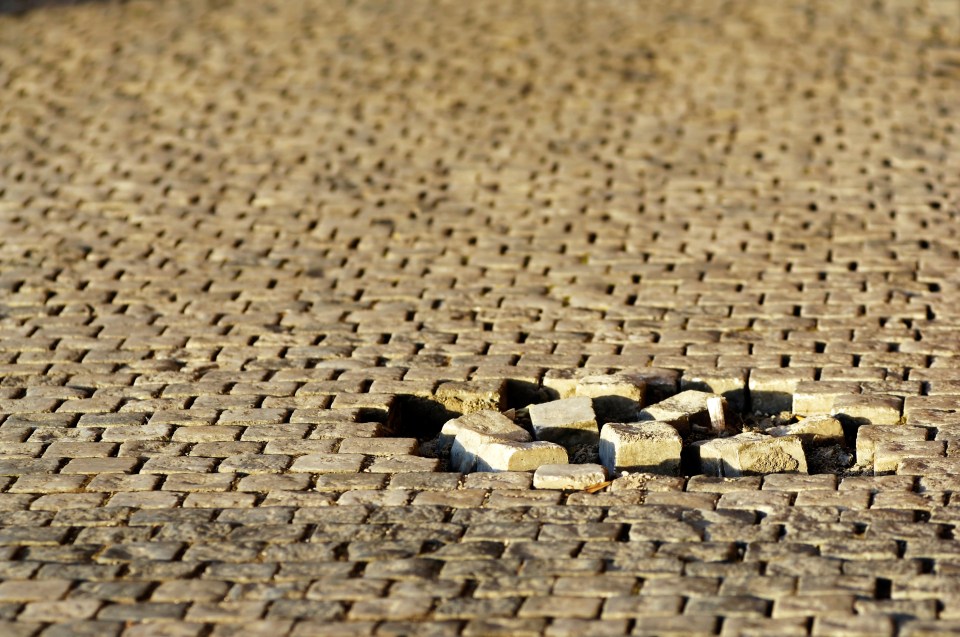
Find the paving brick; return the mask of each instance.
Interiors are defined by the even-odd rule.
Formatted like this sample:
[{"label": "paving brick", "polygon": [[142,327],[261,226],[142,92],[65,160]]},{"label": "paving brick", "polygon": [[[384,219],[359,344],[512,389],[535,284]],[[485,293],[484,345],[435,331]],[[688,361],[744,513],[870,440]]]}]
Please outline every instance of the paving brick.
[{"label": "paving brick", "polygon": [[765,433],[776,437],[785,436],[798,436],[805,445],[815,446],[826,444],[843,444],[844,434],[840,421],[830,416],[821,414],[805,418],[796,423],[786,425],[776,426],[766,430]]},{"label": "paving brick", "polygon": [[506,386],[502,380],[488,380],[484,381],[470,381],[442,383],[435,392],[435,399],[447,410],[456,414],[466,414],[484,410],[503,411],[505,407],[506,395]]},{"label": "paving brick", "polygon": [[716,617],[685,617],[659,617],[645,618],[643,622],[638,622],[631,634],[645,637],[657,635],[708,635],[715,634],[718,622]]},{"label": "paving brick", "polygon": [[[960,445],[956,210],[955,101],[957,15],[949,1],[792,6],[741,2],[654,6],[529,2],[486,8],[416,1],[376,8],[335,0],[320,4],[233,2],[205,12],[187,3],[9,3],[0,12],[6,84],[15,102],[0,114],[0,575],[0,635],[437,635],[921,635],[957,633],[956,455]],[[589,398],[598,425],[621,422],[689,390],[723,395],[730,435],[776,425],[757,412],[794,412],[808,417],[773,433],[800,436],[814,471],[839,466],[845,438],[857,434],[858,465],[827,474],[729,478],[632,473],[595,492],[533,488],[533,470],[465,474],[439,471],[449,455],[430,441],[446,420],[487,408],[528,427],[529,405],[562,398]],[[710,432],[702,409],[695,409],[688,444]]]},{"label": "paving brick", "polygon": [[701,470],[707,475],[722,477],[735,477],[782,472],[807,472],[806,456],[798,437],[787,436],[775,437],[757,433],[746,433],[727,438],[717,438],[694,444],[699,457]]},{"label": "paving brick", "polygon": [[568,464],[550,464],[538,467],[534,474],[533,484],[536,489],[583,489],[603,482],[606,478],[606,472],[603,466],[592,464],[574,465]]},{"label": "paving brick", "polygon": [[37,581],[8,579],[0,584],[0,601],[11,602],[49,601],[61,598],[65,596],[71,585],[70,581],[60,580],[49,580]]},{"label": "paving brick", "polygon": [[818,617],[814,619],[812,635],[834,635],[848,637],[873,636],[891,635],[895,634],[895,624],[893,618],[882,615],[866,615],[862,616],[841,618],[837,617]]},{"label": "paving brick", "polygon": [[927,431],[922,427],[892,427],[877,425],[861,426],[857,431],[857,464],[869,466],[873,464],[875,452],[877,445],[885,442],[916,441],[927,440]]},{"label": "paving brick", "polygon": [[604,426],[601,432],[600,447],[600,457],[603,464],[611,475],[617,475],[624,471],[633,472],[637,471],[669,475],[676,474],[679,470],[682,439],[674,426],[665,422],[647,421],[633,424],[611,423]]},{"label": "paving brick", "polygon": [[518,611],[518,616],[522,618],[535,617],[566,618],[581,618],[585,619],[597,616],[601,605],[601,600],[578,597],[566,596],[555,594],[549,597],[532,597],[525,600]]},{"label": "paving brick", "polygon": [[900,423],[903,406],[903,399],[895,396],[841,396],[834,401],[830,412],[862,424],[885,425],[895,425]]},{"label": "paving brick", "polygon": [[529,415],[536,439],[552,442],[559,444],[571,452],[579,445],[599,444],[599,430],[591,399],[584,397],[573,397],[529,406]]},{"label": "paving brick", "polygon": [[449,463],[453,469],[466,473],[476,470],[478,451],[483,444],[499,440],[506,440],[518,442],[530,442],[532,438],[529,432],[515,424],[508,418],[498,412],[484,410],[467,414],[458,418],[447,421],[442,428],[438,438],[438,445],[441,450],[450,454]]},{"label": "paving brick", "polygon": [[482,443],[477,450],[477,470],[482,471],[532,471],[545,464],[564,464],[567,460],[567,452],[563,447],[554,443],[542,441],[526,442],[496,441]]},{"label": "paving brick", "polygon": [[713,428],[707,402],[712,398],[721,398],[722,408],[729,421],[730,411],[725,399],[714,394],[693,390],[687,390],[660,402],[643,409],[638,416],[638,420],[645,421],[658,421],[670,424],[683,434],[695,429],[709,431]]}]

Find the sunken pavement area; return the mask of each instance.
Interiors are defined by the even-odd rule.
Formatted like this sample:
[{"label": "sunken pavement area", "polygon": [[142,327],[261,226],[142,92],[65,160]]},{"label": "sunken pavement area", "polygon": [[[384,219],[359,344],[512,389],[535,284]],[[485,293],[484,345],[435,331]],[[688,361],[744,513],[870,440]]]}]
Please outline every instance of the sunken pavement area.
[{"label": "sunken pavement area", "polygon": [[[960,8],[956,0],[741,1],[420,0],[37,2],[2,0],[0,4],[0,634],[5,637],[452,636],[923,636],[960,634]],[[650,410],[653,377],[662,399],[687,390],[723,395],[731,412],[725,422],[755,438],[826,415],[840,422],[834,460],[803,471],[801,439],[788,434],[794,460],[728,468],[729,442],[679,440],[658,416],[652,426],[683,450],[653,472],[580,467],[580,482],[533,482],[533,470],[454,472],[436,437],[447,421],[479,412],[528,434],[524,419],[574,417],[543,404],[550,379],[646,377],[638,407]],[[705,445],[720,448],[713,463],[691,468],[687,455]],[[584,414],[609,394],[576,398]],[[621,425],[610,433],[627,440],[637,426]],[[488,459],[474,468],[512,468]]]}]

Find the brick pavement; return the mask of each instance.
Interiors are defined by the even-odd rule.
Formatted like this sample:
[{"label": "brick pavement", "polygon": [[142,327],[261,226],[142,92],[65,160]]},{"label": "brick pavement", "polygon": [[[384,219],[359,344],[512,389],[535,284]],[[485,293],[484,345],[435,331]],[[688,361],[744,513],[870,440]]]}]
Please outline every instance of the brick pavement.
[{"label": "brick pavement", "polygon": [[[0,634],[13,636],[487,635],[939,635],[960,633],[960,547],[956,539],[960,386],[957,216],[960,211],[960,7],[952,0],[828,3],[522,1],[470,3],[435,1],[29,3],[0,1]],[[755,405],[788,409],[794,394],[813,411],[827,404],[865,428],[861,444],[881,475],[777,475],[734,478],[633,476],[597,493],[531,489],[531,473],[450,474],[416,451],[433,400],[490,404],[535,391],[546,375],[578,368],[648,374],[648,395],[708,387]]]}]

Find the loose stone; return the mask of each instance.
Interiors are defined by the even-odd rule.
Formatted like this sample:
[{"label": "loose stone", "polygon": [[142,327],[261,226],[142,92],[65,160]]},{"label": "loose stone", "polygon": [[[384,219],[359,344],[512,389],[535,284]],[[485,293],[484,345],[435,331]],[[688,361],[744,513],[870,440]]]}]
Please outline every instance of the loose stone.
[{"label": "loose stone", "polygon": [[438,439],[438,451],[450,453],[449,467],[460,472],[469,472],[475,470],[477,453],[482,444],[499,440],[507,440],[519,442],[527,442],[532,440],[531,434],[500,413],[492,411],[482,411],[465,415],[445,422]]},{"label": "loose stone", "polygon": [[715,394],[693,390],[687,390],[674,396],[642,410],[639,415],[639,421],[659,421],[671,424],[682,434],[689,433],[692,428],[704,430],[712,429],[711,419],[708,401],[712,398],[719,398],[723,412],[728,412],[729,409],[724,398]]},{"label": "loose stone", "polygon": [[773,473],[790,472],[807,473],[806,457],[799,438],[794,436],[775,437],[757,433],[746,433],[728,438],[721,438],[694,443],[694,447],[699,455],[702,474],[723,477],[737,477]]},{"label": "loose stone", "polygon": [[823,415],[809,417],[792,424],[777,426],[769,429],[765,432],[775,437],[790,436],[798,436],[805,445],[818,446],[829,444],[842,443],[844,439],[844,433],[840,422],[834,417]]},{"label": "loose stone", "polygon": [[609,423],[602,428],[599,451],[601,462],[610,472],[637,471],[670,475],[676,475],[679,470],[682,439],[677,430],[669,423],[653,421],[634,423]]},{"label": "loose stone", "polygon": [[505,404],[506,392],[506,385],[504,380],[479,380],[477,381],[469,381],[447,382],[439,386],[435,394],[435,399],[449,412],[456,414],[465,414],[487,410],[502,411]]},{"label": "loose stone", "polygon": [[547,464],[539,467],[534,474],[534,487],[540,489],[583,489],[603,482],[606,478],[606,473],[603,466],[596,464]]},{"label": "loose stone", "polygon": [[563,446],[569,451],[576,446],[586,444],[597,444],[599,437],[598,426],[590,398],[582,397],[575,397],[529,406],[528,413],[537,439],[554,442]]},{"label": "loose stone", "polygon": [[479,447],[477,455],[477,470],[490,472],[507,471],[533,471],[545,464],[566,464],[568,460],[567,452],[562,446],[549,442],[542,441],[526,442],[504,441],[486,442]]}]

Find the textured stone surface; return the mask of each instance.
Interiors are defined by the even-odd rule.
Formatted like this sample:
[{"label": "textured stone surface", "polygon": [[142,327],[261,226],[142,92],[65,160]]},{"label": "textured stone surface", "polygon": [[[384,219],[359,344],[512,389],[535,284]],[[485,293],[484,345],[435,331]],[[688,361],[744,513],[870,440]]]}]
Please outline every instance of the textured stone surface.
[{"label": "textured stone surface", "polygon": [[686,390],[672,397],[653,405],[647,407],[640,412],[638,419],[642,421],[657,421],[669,423],[682,433],[689,433],[691,429],[712,430],[712,425],[707,401],[712,398],[719,398],[722,402],[723,411],[729,414],[729,408],[724,398],[715,394],[693,390]]},{"label": "textured stone surface", "polygon": [[449,454],[449,465],[452,470],[463,472],[473,471],[476,467],[476,456],[482,444],[497,440],[508,440],[520,442],[527,442],[532,440],[530,433],[499,412],[486,410],[468,414],[446,422],[442,428],[438,440],[438,451]]},{"label": "textured stone surface", "polygon": [[635,423],[608,423],[602,428],[599,450],[601,461],[611,474],[618,474],[623,471],[637,471],[669,475],[676,474],[679,470],[682,439],[675,427],[668,423],[653,421]]},{"label": "textured stone surface", "polygon": [[642,376],[635,374],[597,374],[588,369],[560,370],[548,370],[543,379],[543,387],[555,393],[559,398],[588,397],[593,399],[593,406],[599,423],[614,422],[631,422],[637,420],[637,414],[644,404],[647,384]]},{"label": "textured stone surface", "polygon": [[502,411],[506,404],[506,390],[504,381],[492,379],[488,380],[482,380],[442,383],[435,392],[435,398],[447,411],[459,414],[465,414],[487,410],[496,411]]},{"label": "textured stone surface", "polygon": [[795,423],[777,426],[768,429],[764,432],[775,437],[786,436],[797,436],[806,444],[814,446],[842,442],[844,438],[844,432],[840,422],[834,417],[823,415],[817,415],[804,418]]},{"label": "textured stone surface", "polygon": [[586,397],[577,397],[551,401],[546,403],[530,405],[528,411],[536,439],[557,443],[564,447],[569,451],[575,446],[587,444],[597,444],[599,440],[599,430],[591,399]]},{"label": "textured stone surface", "polygon": [[835,401],[842,396],[853,396],[861,393],[861,383],[854,381],[804,381],[799,383],[793,391],[792,410],[794,414],[803,416],[831,414]]},{"label": "textured stone surface", "polygon": [[[517,0],[513,2],[169,0],[165,2],[2,1],[0,14],[0,636],[362,636],[759,635],[942,635],[960,632],[956,528],[960,486],[960,358],[958,351],[960,20],[955,0],[640,3],[586,0]],[[446,421],[468,410],[516,408],[554,398],[539,388],[551,376],[629,375],[645,382],[647,405],[692,388],[767,410],[834,410],[866,462],[845,476],[788,474],[735,478],[633,474],[595,491],[532,488],[534,472],[438,473],[428,444]]]},{"label": "textured stone surface", "polygon": [[799,438],[792,436],[775,437],[757,433],[745,433],[727,438],[719,438],[694,444],[699,456],[701,469],[705,475],[728,477],[786,472],[795,473],[807,473],[806,457]]},{"label": "textured stone surface", "polygon": [[526,442],[500,441],[492,441],[481,444],[477,451],[476,458],[476,469],[481,472],[498,471],[533,471],[545,464],[565,464],[568,459],[566,450],[561,446],[554,443],[543,441]]},{"label": "textured stone surface", "polygon": [[878,396],[844,395],[836,398],[833,402],[831,408],[832,414],[847,418],[859,424],[890,425],[900,424],[903,402],[903,398],[896,396]]},{"label": "textured stone surface", "polygon": [[857,463],[862,466],[873,466],[876,447],[882,443],[900,442],[917,442],[926,440],[928,436],[927,430],[923,427],[868,425],[860,427],[857,431],[856,448]]},{"label": "textured stone surface", "polygon": [[602,465],[592,464],[549,464],[538,467],[534,473],[533,486],[539,489],[582,489],[602,483],[606,478],[606,471]]}]

